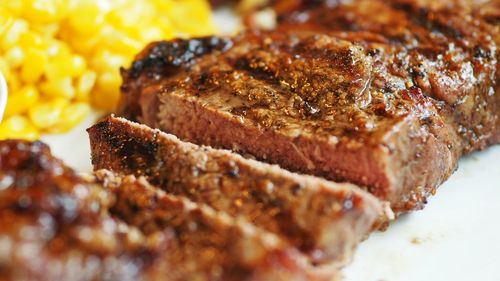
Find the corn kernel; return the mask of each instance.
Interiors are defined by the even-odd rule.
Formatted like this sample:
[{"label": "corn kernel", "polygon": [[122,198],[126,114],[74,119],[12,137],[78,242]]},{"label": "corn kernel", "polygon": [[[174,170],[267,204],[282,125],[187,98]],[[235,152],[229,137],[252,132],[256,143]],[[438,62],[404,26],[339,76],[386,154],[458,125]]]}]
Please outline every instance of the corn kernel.
[{"label": "corn kernel", "polygon": [[24,0],[9,0],[4,2],[1,4],[6,6],[4,7],[9,10],[14,16],[20,16],[24,8]]},{"label": "corn kernel", "polygon": [[133,39],[128,37],[124,34],[120,32],[116,31],[112,31],[104,36],[105,40],[103,40],[104,46],[106,46],[110,51],[118,53],[123,55],[127,57],[132,57],[140,51],[142,47],[143,47],[141,43]]},{"label": "corn kernel", "polygon": [[58,32],[60,31],[60,24],[57,22],[53,23],[50,23],[38,24],[31,26],[31,29],[35,32],[41,35],[45,38],[48,39],[56,37]]},{"label": "corn kernel", "polygon": [[28,32],[28,22],[22,19],[17,19],[12,22],[12,23],[8,29],[4,31],[3,35],[2,36],[1,47],[5,50],[15,46],[18,42],[22,34]]},{"label": "corn kernel", "polygon": [[150,21],[155,15],[154,8],[146,2],[147,3],[136,1],[138,2],[132,2],[125,3],[118,8],[114,9],[107,15],[106,20],[108,22],[118,29],[128,32],[132,31],[136,31],[138,26],[143,25],[149,25],[148,21]]},{"label": "corn kernel", "polygon": [[68,99],[71,99],[75,97],[76,93],[73,83],[72,78],[68,76],[66,77],[48,80],[40,84],[40,89],[42,93],[45,97],[60,97]]},{"label": "corn kernel", "polygon": [[10,49],[10,50],[5,53],[5,58],[7,62],[11,68],[16,68],[22,65],[24,61],[25,54],[21,47],[17,46]]},{"label": "corn kernel", "polygon": [[174,37],[173,27],[165,27],[161,28],[157,26],[152,26],[152,27],[142,31],[139,35],[140,36],[140,40],[144,42],[149,42],[156,41],[160,40],[164,38],[169,38]]},{"label": "corn kernel", "polygon": [[22,83],[18,77],[19,76],[17,72],[11,73],[9,72],[6,76],[4,72],[4,76],[6,80],[9,92],[14,92],[19,91],[24,83]]},{"label": "corn kernel", "polygon": [[101,45],[99,45],[101,38],[101,28],[95,28],[93,34],[81,34],[75,35],[74,29],[66,23],[62,23],[61,30],[59,34],[60,38],[70,46],[75,53],[82,54],[88,58],[92,57],[95,51]]},{"label": "corn kernel", "polygon": [[[200,29],[199,26],[209,21],[210,16],[210,12],[209,4],[205,2],[201,3],[198,1],[194,1],[187,0],[183,1],[184,5],[173,5],[171,10],[169,12],[169,18],[172,18],[175,27],[179,30],[182,35],[191,34],[189,35],[200,36],[206,35],[209,33],[213,32],[214,27],[210,25],[206,26],[206,28]],[[198,16],[195,17],[189,17],[194,14]],[[186,22],[185,18],[190,18],[190,20]]]},{"label": "corn kernel", "polygon": [[41,102],[29,109],[29,116],[34,125],[39,129],[44,130],[55,126],[58,122],[61,114],[65,107],[67,106],[68,102],[66,99],[60,98],[55,99]]},{"label": "corn kernel", "polygon": [[10,28],[15,19],[13,15],[3,7],[0,7],[0,37],[3,36],[4,32]]},{"label": "corn kernel", "polygon": [[11,71],[9,65],[9,64],[6,58],[4,58],[0,57],[0,71],[3,75],[7,81],[8,81],[11,76]]},{"label": "corn kernel", "polygon": [[90,93],[96,82],[97,74],[93,71],[87,71],[81,75],[78,79],[76,86],[76,99],[79,101],[89,101],[89,97]]},{"label": "corn kernel", "polygon": [[78,55],[72,55],[69,61],[68,60],[69,68],[68,74],[73,77],[76,77],[81,75],[85,72],[86,68],[86,62],[85,60],[82,56]]},{"label": "corn kernel", "polygon": [[104,21],[105,12],[105,8],[102,2],[98,1],[73,1],[73,5],[69,9],[68,21],[72,29],[81,34],[86,34],[93,33]]},{"label": "corn kernel", "polygon": [[119,75],[118,71],[112,71],[103,73],[98,76],[96,88],[94,90],[91,98],[92,104],[98,108],[107,110],[108,111],[112,111],[114,110],[119,98],[119,88],[121,83],[121,79]]},{"label": "corn kernel", "polygon": [[3,121],[0,125],[0,139],[21,139],[35,140],[39,138],[39,132],[36,128],[30,121],[29,119],[23,116],[15,115],[10,117]]},{"label": "corn kernel", "polygon": [[118,72],[119,67],[127,66],[129,62],[129,59],[123,55],[114,53],[106,49],[103,49],[98,51],[96,55],[92,58],[91,63],[92,68],[98,72],[104,72],[113,71]]},{"label": "corn kernel", "polygon": [[90,108],[88,104],[79,102],[73,103],[65,107],[62,111],[59,118],[59,122],[53,127],[49,129],[49,132],[56,133],[63,133],[68,131],[77,125],[87,117],[90,112]]},{"label": "corn kernel", "polygon": [[38,81],[41,76],[44,72],[48,62],[48,58],[43,50],[33,48],[29,48],[26,52],[25,59],[28,63],[24,64],[21,69],[21,77],[24,82],[31,83]]},{"label": "corn kernel", "polygon": [[29,20],[36,22],[40,22],[44,23],[49,22],[54,22],[64,17],[65,11],[65,0],[25,0],[23,12],[23,16]]},{"label": "corn kernel", "polygon": [[15,115],[22,114],[28,111],[29,108],[35,105],[39,98],[39,93],[36,87],[29,85],[22,88],[16,92],[12,92],[9,96],[5,113],[6,116],[10,116]]},{"label": "corn kernel", "polygon": [[[176,4],[172,1],[152,1],[152,3],[157,11],[161,11],[165,13],[170,13]],[[200,1],[197,1],[197,4],[200,4]]]},{"label": "corn kernel", "polygon": [[17,72],[10,69],[6,59],[0,57],[0,71],[3,75],[7,83],[8,88],[10,92],[17,91],[20,87],[21,83],[18,78],[19,76]]},{"label": "corn kernel", "polygon": [[45,70],[45,76],[50,80],[57,80],[67,76],[76,77],[81,75],[86,69],[86,61],[81,55],[64,55],[53,58],[50,60]]},{"label": "corn kernel", "polygon": [[46,52],[47,54],[51,59],[55,57],[67,57],[71,55],[71,51],[68,45],[64,42],[56,39],[52,39],[47,42],[46,47]]},{"label": "corn kernel", "polygon": [[42,48],[44,42],[42,36],[34,32],[28,31],[29,32],[22,33],[19,37],[17,44],[23,47],[33,47]]}]

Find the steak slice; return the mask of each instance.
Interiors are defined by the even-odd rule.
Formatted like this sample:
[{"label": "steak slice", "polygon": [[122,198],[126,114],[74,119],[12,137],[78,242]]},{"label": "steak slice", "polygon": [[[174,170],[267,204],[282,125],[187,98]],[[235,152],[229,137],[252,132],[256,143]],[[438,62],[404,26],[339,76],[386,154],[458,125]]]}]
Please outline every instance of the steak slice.
[{"label": "steak slice", "polygon": [[312,177],[294,174],[275,166],[244,158],[228,151],[202,147],[181,141],[176,137],[121,118],[109,117],[88,129],[91,146],[92,162],[95,169],[107,169],[124,174],[133,174],[137,176],[144,176],[153,184],[172,194],[187,197],[196,202],[207,204],[217,210],[226,212],[230,215],[244,217],[255,224],[277,235],[309,256],[313,264],[343,265],[351,258],[352,252],[359,242],[366,237],[369,232],[385,221],[383,205],[374,197],[350,184],[336,184]]},{"label": "steak slice", "polygon": [[184,198],[169,195],[150,186],[145,180],[129,176],[120,179],[109,172],[101,171],[96,174],[97,179],[83,179],[57,159],[51,156],[49,148],[40,142],[31,143],[23,141],[0,141],[0,275],[3,280],[220,280],[329,280],[336,272],[329,272],[329,276],[310,269],[304,256],[272,234],[255,227],[242,219],[235,219],[205,206],[196,204]]},{"label": "steak slice", "polygon": [[193,203],[188,199],[167,194],[159,189],[149,185],[145,179],[132,176],[118,177],[106,170],[96,171],[96,180],[115,195],[115,203],[110,210],[111,213],[129,224],[137,227],[152,239],[166,239],[161,235],[165,235],[175,247],[166,247],[167,254],[158,259],[153,270],[159,271],[163,276],[155,272],[156,279],[163,280],[165,275],[174,280],[284,280],[336,280],[340,275],[334,267],[318,269],[310,267],[304,256],[274,235],[258,228],[244,219],[232,217],[225,213],[218,212],[206,205]]},{"label": "steak slice", "polygon": [[500,100],[498,92],[498,27],[493,27],[491,14],[485,19],[475,6],[461,6],[454,2],[443,6],[427,1],[368,1],[295,1],[303,4],[279,14],[278,31],[249,31],[232,38],[203,38],[153,43],[137,56],[130,69],[121,71],[124,80],[120,114],[176,135],[186,141],[248,153],[291,170],[312,174],[338,181],[349,181],[364,187],[381,199],[389,201],[397,213],[423,208],[428,196],[456,170],[459,156],[500,141]]}]

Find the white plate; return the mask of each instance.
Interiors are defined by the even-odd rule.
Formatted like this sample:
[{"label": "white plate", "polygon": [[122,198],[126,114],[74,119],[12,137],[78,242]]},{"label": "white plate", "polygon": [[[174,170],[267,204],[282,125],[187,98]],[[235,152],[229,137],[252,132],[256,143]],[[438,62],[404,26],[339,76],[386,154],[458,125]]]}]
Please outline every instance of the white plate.
[{"label": "white plate", "polygon": [[1,123],[4,112],[6,106],[8,95],[8,91],[7,87],[6,82],[1,72],[0,73],[0,123]]}]

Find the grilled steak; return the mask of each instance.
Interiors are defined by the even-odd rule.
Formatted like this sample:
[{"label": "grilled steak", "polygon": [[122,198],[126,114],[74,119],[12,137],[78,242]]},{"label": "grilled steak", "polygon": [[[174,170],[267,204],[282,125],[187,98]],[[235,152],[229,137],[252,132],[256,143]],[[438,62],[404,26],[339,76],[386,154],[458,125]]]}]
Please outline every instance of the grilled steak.
[{"label": "grilled steak", "polygon": [[91,143],[92,162],[95,169],[108,169],[125,174],[133,174],[146,177],[148,181],[174,195],[185,196],[196,202],[207,204],[217,210],[226,212],[230,215],[246,217],[250,221],[276,234],[308,255],[314,264],[334,263],[340,266],[350,259],[352,251],[363,238],[379,223],[383,210],[382,204],[375,198],[354,186],[347,184],[336,184],[312,177],[293,174],[278,167],[247,159],[228,151],[202,147],[181,141],[174,136],[119,118],[110,117],[96,124],[88,130]]},{"label": "grilled steak", "polygon": [[145,180],[129,176],[120,179],[109,172],[102,171],[97,173],[97,179],[82,179],[60,161],[52,157],[47,146],[39,142],[31,143],[20,141],[1,141],[0,147],[0,275],[2,280],[212,280],[330,280],[332,273],[328,276],[310,270],[304,257],[274,235],[255,227],[242,219],[233,219],[206,206],[196,204],[186,199],[169,195],[148,185]]},{"label": "grilled steak", "polygon": [[370,51],[388,54],[387,56],[379,55],[390,73],[408,81],[422,90],[425,95],[431,97],[440,114],[458,136],[460,144],[458,149],[461,154],[469,153],[500,141],[500,98],[498,92],[500,73],[499,59],[500,55],[497,49],[500,44],[500,2],[495,0],[491,1],[465,0],[400,0],[382,1],[360,0],[345,4],[333,5],[324,1],[311,1],[299,0],[294,2],[277,0],[274,5],[278,15],[278,27],[279,31],[294,30],[304,30],[324,33],[360,44]]},{"label": "grilled steak", "polygon": [[457,160],[462,155],[500,141],[500,105],[497,43],[499,32],[494,11],[484,12],[482,6],[453,1],[403,1],[278,1],[278,31],[249,31],[232,38],[204,38],[153,43],[140,53],[130,68],[121,72],[123,76],[121,114],[195,143],[234,149],[298,172],[308,173],[334,180],[352,182],[362,186],[380,198],[391,202],[394,210],[400,212],[423,208],[427,197],[457,169]]}]

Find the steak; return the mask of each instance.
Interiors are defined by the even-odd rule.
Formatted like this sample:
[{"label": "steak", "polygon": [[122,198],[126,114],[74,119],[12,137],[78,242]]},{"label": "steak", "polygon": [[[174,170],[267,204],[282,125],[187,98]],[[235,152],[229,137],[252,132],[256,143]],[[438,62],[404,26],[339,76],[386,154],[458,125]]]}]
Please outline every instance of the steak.
[{"label": "steak", "polygon": [[122,71],[123,80],[120,114],[194,143],[232,149],[298,172],[311,174],[338,181],[348,181],[362,186],[381,199],[389,201],[396,213],[421,209],[439,185],[455,171],[460,156],[500,141],[500,108],[498,52],[499,36],[498,13],[479,4],[488,1],[455,1],[362,0],[358,1],[277,1],[278,26],[276,31],[246,31],[234,37],[214,37],[167,41],[152,43],[139,54],[129,69]]},{"label": "steak", "polygon": [[240,218],[232,218],[207,206],[194,203],[185,198],[169,195],[149,185],[144,178],[136,178],[132,176],[118,177],[107,171],[98,171],[95,177],[82,178],[51,155],[48,147],[40,142],[31,143],[23,141],[1,141],[0,146],[0,249],[0,274],[2,280],[211,280],[328,280],[338,275],[334,272],[320,272],[310,268],[304,256],[274,235],[258,228]]},{"label": "steak", "polygon": [[214,149],[180,141],[177,137],[121,118],[109,117],[88,129],[91,146],[92,162],[95,169],[107,169],[124,174],[132,174],[145,177],[151,183],[176,196],[184,196],[198,203],[209,205],[216,210],[225,212],[234,217],[244,217],[256,225],[274,233],[309,256],[312,263],[337,267],[349,261],[356,246],[373,229],[385,222],[383,205],[373,196],[350,184],[337,184],[309,176],[297,175],[271,165],[245,158],[225,150]]}]

